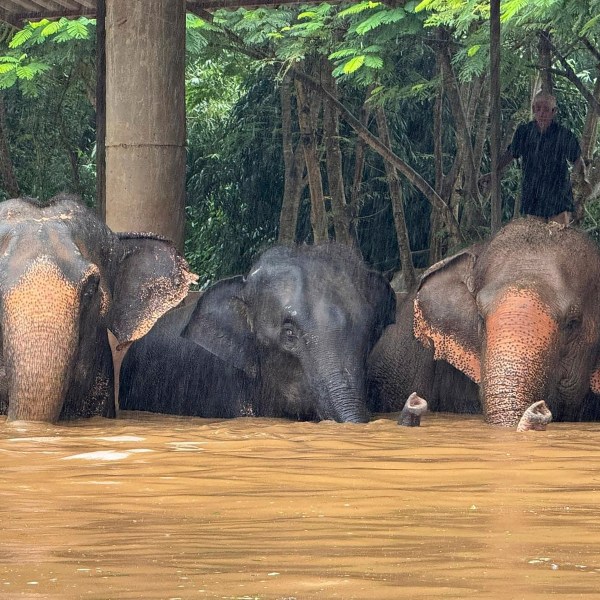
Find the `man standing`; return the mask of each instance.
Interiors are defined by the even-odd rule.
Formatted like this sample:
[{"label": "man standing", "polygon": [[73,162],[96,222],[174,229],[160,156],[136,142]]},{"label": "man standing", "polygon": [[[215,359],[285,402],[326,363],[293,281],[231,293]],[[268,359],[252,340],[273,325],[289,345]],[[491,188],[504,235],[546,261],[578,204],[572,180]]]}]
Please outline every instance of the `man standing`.
[{"label": "man standing", "polygon": [[[571,221],[575,209],[568,167],[568,162],[573,165],[574,170],[580,171],[585,181],[585,165],[582,159],[579,142],[571,131],[554,121],[556,110],[556,100],[551,94],[540,92],[535,97],[532,105],[533,121],[518,126],[508,150],[500,157],[498,166],[500,174],[514,159],[521,159],[522,181],[521,210],[522,214],[534,215],[566,225]],[[481,178],[480,183],[487,184],[489,174]]]}]

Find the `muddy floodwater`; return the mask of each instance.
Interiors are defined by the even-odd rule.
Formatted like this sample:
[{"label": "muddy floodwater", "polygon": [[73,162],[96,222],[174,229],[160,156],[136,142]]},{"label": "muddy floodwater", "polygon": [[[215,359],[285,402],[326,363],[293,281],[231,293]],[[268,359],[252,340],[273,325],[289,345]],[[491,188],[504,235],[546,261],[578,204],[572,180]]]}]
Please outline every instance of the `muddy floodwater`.
[{"label": "muddy floodwater", "polygon": [[0,424],[0,598],[55,599],[299,599],[543,599],[600,598],[600,424],[551,424],[546,432],[519,433],[485,427],[479,417],[427,414],[421,428],[399,428],[389,415],[365,425],[317,424],[251,418],[222,421],[128,413],[115,420],[96,419],[55,426]]}]

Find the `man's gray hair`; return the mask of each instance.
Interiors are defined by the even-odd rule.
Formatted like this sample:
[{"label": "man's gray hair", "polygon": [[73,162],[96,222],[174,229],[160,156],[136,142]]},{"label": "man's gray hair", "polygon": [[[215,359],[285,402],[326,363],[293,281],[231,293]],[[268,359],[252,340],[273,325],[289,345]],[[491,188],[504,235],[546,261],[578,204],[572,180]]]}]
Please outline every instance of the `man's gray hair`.
[{"label": "man's gray hair", "polygon": [[553,108],[556,108],[557,104],[555,96],[548,92],[540,91],[534,96],[533,100],[532,105],[536,103],[537,101],[544,100],[548,101]]}]

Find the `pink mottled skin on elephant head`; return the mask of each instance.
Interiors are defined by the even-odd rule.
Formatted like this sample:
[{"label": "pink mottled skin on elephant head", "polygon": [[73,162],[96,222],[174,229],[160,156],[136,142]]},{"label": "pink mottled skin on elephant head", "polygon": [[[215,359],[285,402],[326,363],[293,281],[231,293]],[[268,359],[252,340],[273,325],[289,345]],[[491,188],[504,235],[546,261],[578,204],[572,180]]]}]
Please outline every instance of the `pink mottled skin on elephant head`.
[{"label": "pink mottled skin on elephant head", "polygon": [[[545,387],[551,362],[549,358],[556,352],[558,328],[556,321],[552,318],[549,308],[532,289],[509,288],[497,302],[486,318],[486,340],[483,363],[485,374],[482,391],[484,416],[488,424],[515,427],[523,414],[531,403],[531,399],[544,400],[540,397],[535,398]],[[518,373],[527,373],[527,377],[519,377]]]},{"label": "pink mottled skin on elephant head", "polygon": [[481,362],[477,352],[466,347],[463,342],[454,335],[447,333],[431,324],[423,315],[421,307],[417,298],[414,302],[414,330],[415,336],[424,346],[433,348],[435,360],[446,360],[476,383],[481,383]]},{"label": "pink mottled skin on elephant head", "polygon": [[581,231],[532,218],[513,220],[490,240],[463,250],[430,267],[424,274],[416,293],[414,305],[414,336],[427,348],[431,349],[435,360],[445,360],[480,385],[479,396],[486,421],[492,425],[515,427],[529,406],[545,400],[554,420],[577,420],[583,418],[600,418],[600,406],[591,396],[600,392],[600,254],[596,245]]}]

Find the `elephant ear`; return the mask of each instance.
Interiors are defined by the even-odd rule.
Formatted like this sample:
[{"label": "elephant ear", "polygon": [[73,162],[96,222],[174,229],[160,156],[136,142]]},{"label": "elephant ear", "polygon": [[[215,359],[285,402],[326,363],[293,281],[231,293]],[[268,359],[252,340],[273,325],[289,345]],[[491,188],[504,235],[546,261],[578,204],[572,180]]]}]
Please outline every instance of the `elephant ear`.
[{"label": "elephant ear", "polygon": [[375,317],[375,321],[372,332],[371,349],[380,337],[387,326],[395,322],[396,312],[396,295],[390,284],[381,273],[374,271],[368,271],[367,277],[368,293],[369,300],[374,309]]},{"label": "elephant ear", "polygon": [[595,369],[592,373],[590,379],[590,388],[593,393],[600,395],[600,364],[598,364]]},{"label": "elephant ear", "polygon": [[256,377],[258,373],[257,343],[248,314],[248,308],[243,296],[246,281],[240,275],[218,282],[205,291],[199,299],[188,323],[182,333],[183,337],[191,340],[225,362],[243,371],[251,377]]},{"label": "elephant ear", "polygon": [[473,269],[478,256],[472,247],[437,263],[423,273],[414,302],[414,335],[426,347],[433,349],[435,359],[443,359],[465,374],[476,383],[480,383],[481,371],[478,313],[476,302],[473,293],[474,288]]},{"label": "elephant ear", "polygon": [[118,340],[117,349],[123,349],[147,333],[158,319],[168,310],[181,302],[188,292],[189,285],[197,280],[197,276],[190,271],[187,263],[169,240],[152,234],[136,233],[119,233],[115,251],[116,259],[112,302],[108,317],[108,327]]}]

